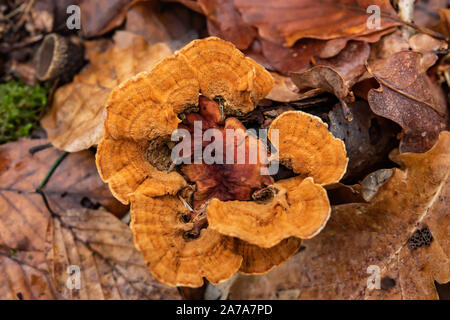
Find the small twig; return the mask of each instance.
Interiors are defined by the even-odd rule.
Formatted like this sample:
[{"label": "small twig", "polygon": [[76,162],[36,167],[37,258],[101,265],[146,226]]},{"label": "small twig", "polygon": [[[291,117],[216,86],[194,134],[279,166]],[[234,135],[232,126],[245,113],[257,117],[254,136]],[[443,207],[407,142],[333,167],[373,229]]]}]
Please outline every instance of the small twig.
[{"label": "small twig", "polygon": [[38,193],[38,190],[42,190],[45,186],[56,169],[64,159],[69,153],[70,152],[64,152],[55,162],[52,166],[47,173],[45,177],[39,186],[37,190]]},{"label": "small twig", "polygon": [[35,1],[36,0],[29,0],[23,13],[21,17],[15,26],[15,31],[19,30],[23,25],[27,19],[28,17],[28,15]]},{"label": "small twig", "polygon": [[402,23],[410,27],[415,29],[420,32],[426,34],[439,40],[443,40],[448,41],[447,37],[446,36],[434,31],[427,28],[422,27],[410,22],[402,21]]},{"label": "small twig", "polygon": [[27,4],[26,3],[22,3],[22,4],[14,9],[4,17],[6,18],[4,19],[8,20],[10,19],[17,14],[20,13]]},{"label": "small twig", "polygon": [[43,37],[42,33],[37,35],[33,36],[22,42],[12,44],[12,45],[8,43],[2,43],[0,46],[0,53],[4,53],[5,54],[11,51],[17,50],[37,42],[41,40]]},{"label": "small twig", "polygon": [[33,155],[34,154],[38,152],[46,149],[52,146],[51,142],[46,144],[40,145],[32,147],[29,149],[29,153]]}]

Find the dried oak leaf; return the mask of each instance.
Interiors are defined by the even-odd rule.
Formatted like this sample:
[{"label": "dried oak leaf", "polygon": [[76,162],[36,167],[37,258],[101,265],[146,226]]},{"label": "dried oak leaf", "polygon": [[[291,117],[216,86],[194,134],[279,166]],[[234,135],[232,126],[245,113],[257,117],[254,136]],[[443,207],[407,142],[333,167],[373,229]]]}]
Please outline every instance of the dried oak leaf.
[{"label": "dried oak leaf", "polygon": [[60,149],[71,152],[83,150],[99,143],[103,130],[102,126],[104,105],[112,89],[120,83],[141,71],[148,70],[162,58],[172,52],[165,44],[161,43],[149,46],[143,38],[127,33],[119,33],[115,45],[102,53],[97,43],[87,48],[87,54],[90,64],[79,74],[75,76],[73,82],[65,85],[58,89],[55,93],[51,108],[48,114],[41,120],[41,124],[47,132],[49,139],[53,145]]},{"label": "dried oak leaf", "polygon": [[[200,122],[203,130],[214,128],[223,136],[227,128],[240,133],[230,146],[226,143],[214,152],[226,154],[242,145],[245,151],[252,144],[267,152],[258,139],[245,133],[243,125],[234,115],[244,115],[254,109],[259,101],[271,91],[273,80],[264,68],[245,56],[230,43],[213,37],[194,41],[158,64],[149,73],[144,72],[123,83],[113,90],[106,106],[105,134],[99,145],[97,156],[97,166],[104,181],[108,182],[113,194],[124,203],[131,202],[132,227],[136,247],[144,254],[149,268],[156,278],[169,285],[197,287],[203,285],[203,277],[214,283],[228,279],[237,271],[254,274],[264,273],[288,259],[300,247],[300,239],[290,238],[290,233],[279,229],[270,232],[282,234],[274,237],[261,248],[254,243],[241,240],[214,230],[224,221],[218,216],[213,223],[209,221],[210,208],[214,202],[215,209],[232,202],[249,209],[256,202],[268,202],[267,207],[279,208],[278,202],[286,203],[286,194],[291,193],[297,203],[287,204],[291,207],[290,218],[302,220],[298,215],[314,216],[314,212],[297,212],[293,209],[315,208],[319,217],[304,235],[310,236],[318,231],[328,218],[329,206],[324,189],[310,179],[306,179],[299,190],[291,183],[273,185],[272,177],[261,173],[268,165],[262,160],[268,156],[260,153],[255,164],[249,162],[247,155],[243,163],[225,164],[208,164],[203,161],[182,165],[173,170],[170,136],[177,128],[192,132],[196,122]],[[331,136],[324,123],[305,126],[313,140],[316,135],[326,142]],[[337,165],[327,178],[333,180],[344,174],[346,162],[345,151],[340,144],[336,152],[343,152],[344,166]],[[181,156],[196,161],[194,143],[188,140]],[[324,166],[331,165],[338,156],[332,155],[331,162],[322,159]],[[318,200],[308,197],[311,193],[306,186],[310,186]],[[210,143],[203,141],[201,145],[202,151],[209,147]],[[319,151],[315,160],[328,155]],[[284,157],[290,158],[289,151],[283,151]],[[274,196],[277,186],[280,190],[279,196]],[[300,113],[299,118],[308,117]],[[287,121],[279,120],[287,126]]]},{"label": "dried oak leaf", "polygon": [[[250,25],[256,26],[260,37],[275,43],[284,44],[290,47],[298,40],[304,38],[312,38],[326,40],[343,37],[349,40],[358,40],[365,41],[373,34],[390,28],[399,24],[396,14],[389,1],[385,0],[370,1],[366,0],[343,0],[339,1],[331,0],[316,1],[312,0],[282,0],[274,2],[259,0],[235,0],[234,3],[242,15],[244,21]],[[371,5],[378,5],[383,16],[380,29],[368,28],[367,23],[368,15],[365,10]]]},{"label": "dried oak leaf", "polygon": [[447,118],[447,107],[444,99],[437,95],[434,86],[421,65],[421,54],[416,52],[402,51],[395,54],[388,59],[383,67],[373,71],[373,75],[380,84],[380,88],[369,90],[368,100],[370,107],[375,114],[389,119],[399,124],[403,129],[404,133],[400,145],[400,152],[424,152],[430,149],[437,140],[439,133],[446,128]]},{"label": "dried oak leaf", "polygon": [[[403,165],[403,169],[393,169],[392,177],[381,187],[369,203],[346,204],[333,207],[331,218],[324,230],[314,239],[304,241],[305,249],[295,256],[282,266],[261,277],[240,277],[231,289],[231,299],[264,299],[280,297],[286,292],[296,290],[294,298],[305,299],[435,299],[439,298],[433,282],[445,283],[450,280],[449,258],[450,250],[448,230],[449,226],[448,198],[450,194],[450,187],[448,180],[450,169],[450,132],[443,131],[434,147],[424,154],[405,153],[398,155],[397,160]],[[380,267],[380,289],[370,289],[367,284],[372,271],[368,271],[368,266]]]},{"label": "dried oak leaf", "polygon": [[[55,171],[43,190],[43,194],[35,191],[51,165],[62,153],[52,148],[40,151],[32,155],[28,153],[29,148],[42,145],[42,140],[32,140],[12,143],[0,146],[0,299],[147,299],[178,298],[177,292],[156,282],[147,271],[142,255],[133,247],[132,234],[127,225],[121,222],[111,214],[103,210],[90,210],[83,208],[79,201],[87,194],[94,201],[98,201],[105,205],[115,201],[99,179],[95,169],[93,155],[88,151],[68,155]],[[70,275],[67,270],[73,264],[80,268],[81,289],[69,290],[66,284]]]}]

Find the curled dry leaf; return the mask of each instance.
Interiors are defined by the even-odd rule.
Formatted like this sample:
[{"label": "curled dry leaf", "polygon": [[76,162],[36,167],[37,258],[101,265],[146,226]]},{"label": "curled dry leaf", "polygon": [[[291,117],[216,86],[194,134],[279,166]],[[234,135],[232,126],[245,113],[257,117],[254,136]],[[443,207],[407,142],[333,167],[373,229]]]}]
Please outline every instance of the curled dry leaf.
[{"label": "curled dry leaf", "polygon": [[83,150],[99,143],[103,130],[102,126],[104,105],[112,89],[120,83],[141,71],[149,70],[159,60],[172,52],[163,42],[150,46],[143,38],[127,33],[121,33],[115,45],[103,52],[95,44],[87,47],[87,53],[90,63],[82,72],[75,76],[73,82],[60,87],[55,93],[51,108],[48,114],[41,120],[41,124],[47,132],[49,139],[53,145],[60,149],[71,152]]},{"label": "curled dry leaf", "polygon": [[[425,70],[432,66],[437,60],[436,53],[440,53],[447,48],[447,44],[443,41],[434,38],[428,35],[422,33],[418,33],[410,37],[408,41],[405,40],[401,34],[400,30],[397,31],[382,37],[379,42],[372,44],[372,48],[368,62],[371,70],[374,71],[384,67],[387,60],[396,53],[403,51],[413,50],[422,53],[421,60],[421,67]],[[373,76],[368,71],[361,79],[365,79]]]},{"label": "curled dry leaf", "polygon": [[[304,38],[313,38],[326,40],[344,37],[348,39],[360,40],[364,41],[366,37],[370,37],[374,33],[378,33],[399,24],[396,14],[389,1],[385,0],[368,1],[364,0],[350,0],[342,1],[326,0],[322,1],[306,0],[280,0],[275,3],[259,0],[234,0],[235,4],[242,15],[244,22],[257,27],[260,37],[275,43],[291,46],[298,40]],[[371,5],[377,5],[383,14],[380,29],[369,28],[367,22],[368,16],[365,10]]]},{"label": "curled dry leaf", "polygon": [[302,95],[298,93],[298,89],[290,78],[286,77],[274,72],[270,72],[274,80],[274,85],[270,93],[265,98],[275,101],[282,102],[289,102],[301,99]]},{"label": "curled dry leaf", "polygon": [[374,113],[398,123],[405,131],[400,145],[400,152],[424,152],[430,149],[436,141],[440,132],[446,128],[447,118],[447,106],[444,98],[437,93],[436,89],[421,66],[421,53],[402,51],[390,57],[382,68],[373,71],[373,75],[380,84],[380,88],[369,90],[368,102]]},{"label": "curled dry leaf", "polygon": [[[156,65],[149,73],[144,72],[123,83],[113,90],[106,107],[105,134],[98,148],[97,165],[101,175],[117,198],[125,203],[131,202],[132,229],[136,246],[144,255],[150,270],[160,281],[169,285],[197,287],[202,285],[204,277],[214,284],[227,279],[238,271],[253,274],[263,273],[282,263],[296,252],[301,241],[290,236],[311,237],[321,229],[328,219],[329,205],[325,190],[310,178],[305,180],[299,188],[296,184],[303,179],[274,183],[268,172],[267,150],[258,138],[245,132],[245,127],[234,115],[242,116],[255,109],[258,102],[270,92],[274,81],[264,68],[245,56],[231,44],[214,37],[194,41]],[[334,141],[325,124],[312,119],[302,112],[296,112],[293,127],[289,124],[290,117],[280,116],[278,123],[281,139],[291,135],[290,146],[299,149],[302,143],[312,148],[303,160],[307,168],[311,168],[311,176],[325,182],[338,180],[344,174],[347,161],[342,142]],[[233,151],[233,164],[208,163],[196,155],[195,139],[183,139],[176,147],[170,140],[171,134],[178,128],[195,135],[195,124],[201,123],[202,131],[213,128],[225,142],[219,147],[206,141],[201,142],[201,151],[226,157]],[[263,240],[265,229],[257,225],[252,234],[243,232],[251,218],[249,214],[254,205],[265,210],[269,219],[279,219],[273,215],[284,208],[291,208],[280,221],[268,228],[268,240]],[[301,235],[292,228],[284,231],[282,227],[288,223],[287,219],[304,224]],[[325,146],[323,152],[311,145],[311,141],[328,142],[336,149]],[[297,158],[286,147],[279,150],[284,160]],[[237,162],[237,149],[243,146],[245,154],[244,163]],[[191,163],[179,164],[170,154],[174,152],[183,159],[191,159]],[[230,215],[239,213],[229,204],[241,207],[240,216],[230,224]],[[250,146],[256,146],[256,163],[250,162]],[[235,135],[230,145],[225,131],[232,128]],[[220,214],[232,209],[225,218]],[[305,222],[305,217],[310,217],[313,223]],[[288,194],[292,196],[292,203],[288,203]],[[234,238],[236,231],[242,239]],[[301,131],[289,132],[294,127]],[[318,167],[323,164],[323,173]],[[301,129],[302,122],[308,123]],[[308,173],[296,168],[297,172]]]},{"label": "curled dry leaf", "polygon": [[[439,298],[433,282],[445,283],[450,280],[449,258],[450,254],[448,231],[450,221],[448,211],[448,198],[450,194],[450,187],[448,182],[450,157],[450,132],[443,131],[435,147],[423,154],[404,153],[399,155],[397,159],[403,165],[403,169],[393,169],[392,177],[380,187],[370,203],[346,204],[334,207],[330,220],[324,230],[313,239],[304,241],[305,249],[295,256],[282,266],[261,277],[239,277],[231,289],[230,299],[266,299],[278,296],[289,290],[298,290],[295,298],[304,299],[435,299]],[[380,269],[380,289],[370,289],[367,284],[372,271],[368,271],[370,266],[373,270]]]},{"label": "curled dry leaf", "polygon": [[[105,206],[115,201],[98,177],[93,166],[93,155],[88,151],[68,155],[55,171],[41,193],[35,191],[56,159],[60,156],[61,152],[51,148],[40,151],[32,155],[28,153],[29,148],[39,146],[45,141],[34,140],[11,143],[0,147],[0,235],[0,299],[149,299],[178,298],[177,292],[156,282],[147,271],[142,255],[133,247],[132,234],[128,227],[106,211],[84,209],[80,203],[83,197],[88,195],[92,201],[99,201]],[[66,284],[70,274],[66,272],[71,264],[80,267],[81,290],[69,290]]]},{"label": "curled dry leaf", "polygon": [[[317,60],[317,65],[307,71],[300,73],[292,73],[291,78],[301,92],[310,89],[319,89],[322,91],[333,93],[341,102],[345,107],[348,102],[352,102],[354,99],[353,93],[350,92],[350,88],[354,85],[359,77],[365,72],[365,68],[364,64],[368,59],[370,52],[370,47],[366,42],[352,41],[335,57],[330,59],[323,59]],[[344,108],[346,109],[348,113],[348,108]]]}]

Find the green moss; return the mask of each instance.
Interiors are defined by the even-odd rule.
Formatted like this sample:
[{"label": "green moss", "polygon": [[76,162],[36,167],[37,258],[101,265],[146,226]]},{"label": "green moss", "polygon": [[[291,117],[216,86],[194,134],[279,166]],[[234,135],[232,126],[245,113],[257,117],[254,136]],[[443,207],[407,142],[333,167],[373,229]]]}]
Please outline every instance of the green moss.
[{"label": "green moss", "polygon": [[39,117],[47,102],[47,89],[40,86],[28,86],[19,81],[11,81],[4,84],[0,84],[0,144],[16,140],[20,137],[29,135],[32,129],[39,128]]}]

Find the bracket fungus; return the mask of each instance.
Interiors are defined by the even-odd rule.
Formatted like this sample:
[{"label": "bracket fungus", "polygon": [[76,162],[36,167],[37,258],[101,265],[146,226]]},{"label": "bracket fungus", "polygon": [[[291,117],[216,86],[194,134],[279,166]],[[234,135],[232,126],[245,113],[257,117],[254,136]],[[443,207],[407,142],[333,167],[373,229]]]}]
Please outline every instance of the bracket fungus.
[{"label": "bracket fungus", "polygon": [[[330,205],[323,185],[338,182],[345,172],[347,164],[345,146],[341,140],[334,138],[320,119],[300,111],[285,112],[274,120],[268,132],[272,145],[279,145],[276,151],[269,153],[268,142],[246,130],[238,118],[256,108],[258,101],[269,93],[273,85],[273,79],[263,67],[244,55],[231,44],[214,37],[192,42],[171,56],[164,58],[149,72],[142,72],[113,90],[107,102],[103,137],[98,147],[96,160],[99,173],[117,199],[124,203],[131,203],[131,227],[136,248],[143,253],[149,269],[156,278],[167,285],[197,287],[202,285],[205,278],[214,284],[228,279],[236,272],[251,274],[262,274],[281,264],[298,251],[302,238],[310,238],[321,230],[329,219]],[[278,159],[298,176],[275,182],[269,168]],[[279,132],[279,143],[270,137],[275,130]],[[183,139],[176,144],[174,136]]]}]

